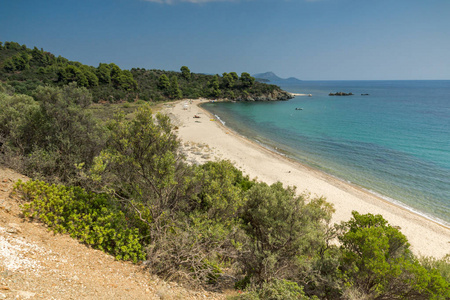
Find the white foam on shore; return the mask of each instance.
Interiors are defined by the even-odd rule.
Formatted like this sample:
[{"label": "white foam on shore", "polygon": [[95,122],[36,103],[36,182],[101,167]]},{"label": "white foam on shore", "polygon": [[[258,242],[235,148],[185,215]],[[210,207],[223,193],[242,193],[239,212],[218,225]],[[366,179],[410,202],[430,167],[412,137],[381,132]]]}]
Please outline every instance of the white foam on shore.
[{"label": "white foam on shore", "polygon": [[[406,204],[401,201],[395,199],[381,194],[375,191],[361,187],[359,187],[370,193],[384,200],[402,208],[420,216],[434,222],[439,224],[445,227],[450,228],[450,223],[447,222],[437,217],[418,210]],[[355,184],[353,183],[349,182],[351,183],[349,184]]]},{"label": "white foam on shore", "polygon": [[[301,165],[305,165],[309,167],[325,174],[335,179],[356,187],[365,191],[366,192],[384,200],[385,201],[408,211],[450,229],[450,223],[433,215],[424,212],[410,206],[399,200],[386,196],[375,191],[364,187],[357,184],[351,181],[343,179],[318,168],[305,163],[298,160],[281,152],[277,149],[262,143],[258,140],[254,140],[256,143],[270,151],[293,160]],[[244,136],[244,138],[248,138]]]},{"label": "white foam on shore", "polygon": [[[264,148],[281,156],[291,159],[300,164],[303,164],[319,172],[321,172],[335,179],[346,183],[359,188],[373,195],[401,208],[420,216],[445,227],[450,228],[450,223],[435,216],[426,213],[412,207],[406,204],[401,201],[381,194],[373,190],[366,188],[348,180],[340,178],[321,169],[300,161],[294,158],[289,156],[282,152],[276,147],[269,144],[264,143],[257,139],[252,139],[235,131],[234,132],[240,135],[244,138],[252,141]],[[221,122],[225,127],[225,122],[221,120],[219,116],[215,114],[215,118]],[[226,128],[230,129],[229,127]]]},{"label": "white foam on shore", "polygon": [[221,119],[218,115],[214,114],[216,115],[214,115],[217,120],[223,125],[225,126],[225,122],[222,120]]}]

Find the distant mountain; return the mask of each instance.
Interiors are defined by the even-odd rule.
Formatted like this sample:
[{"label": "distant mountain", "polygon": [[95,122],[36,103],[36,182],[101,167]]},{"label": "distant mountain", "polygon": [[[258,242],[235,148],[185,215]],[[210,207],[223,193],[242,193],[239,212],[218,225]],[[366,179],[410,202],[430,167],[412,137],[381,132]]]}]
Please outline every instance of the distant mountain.
[{"label": "distant mountain", "polygon": [[285,79],[279,77],[275,74],[272,72],[267,72],[265,73],[260,73],[252,75],[257,81],[266,83],[277,84],[281,84],[279,83],[286,84],[293,84],[301,82],[302,81],[294,77],[292,77]]}]

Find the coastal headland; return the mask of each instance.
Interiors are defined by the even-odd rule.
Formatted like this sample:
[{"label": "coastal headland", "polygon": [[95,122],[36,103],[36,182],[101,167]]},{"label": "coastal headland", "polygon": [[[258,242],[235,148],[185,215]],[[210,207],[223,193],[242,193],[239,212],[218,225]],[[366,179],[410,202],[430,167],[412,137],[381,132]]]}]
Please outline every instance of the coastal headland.
[{"label": "coastal headland", "polygon": [[408,238],[412,251],[417,255],[432,256],[440,258],[450,253],[450,228],[435,222],[406,209],[396,205],[361,188],[287,158],[243,137],[226,127],[217,119],[199,105],[207,100],[182,100],[170,104],[166,104],[162,112],[170,115],[175,126],[188,160],[194,163],[202,163],[208,160],[223,159],[228,160],[250,177],[269,184],[279,181],[285,185],[296,186],[298,193],[309,193],[313,196],[324,196],[336,209],[332,221],[336,223],[350,220],[353,209],[363,214],[367,213],[380,214],[393,226],[397,226]]}]

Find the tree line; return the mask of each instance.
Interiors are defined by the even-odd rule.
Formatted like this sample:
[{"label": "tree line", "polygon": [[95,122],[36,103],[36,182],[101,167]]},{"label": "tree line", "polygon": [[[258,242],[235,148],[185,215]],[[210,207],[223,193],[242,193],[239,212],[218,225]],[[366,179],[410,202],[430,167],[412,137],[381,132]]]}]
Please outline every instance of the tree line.
[{"label": "tree line", "polygon": [[87,88],[91,92],[94,102],[104,102],[133,101],[137,99],[154,102],[185,98],[195,99],[200,97],[209,99],[226,98],[233,100],[243,100],[252,99],[275,93],[280,94],[282,90],[277,86],[256,82],[254,78],[244,71],[239,77],[236,72],[223,73],[222,76],[191,73],[187,66],[182,66],[179,72],[159,70],[147,70],[143,68],[134,68],[130,70],[123,70],[113,63],[101,63],[96,67],[85,65],[79,62],[69,60],[65,58],[37,48],[30,49],[15,42],[0,42],[0,80],[7,82],[15,88],[20,93],[30,95],[40,86],[48,85],[60,87],[76,81],[78,86]]},{"label": "tree line", "polygon": [[[353,213],[353,218],[340,224],[330,224],[334,208],[326,199],[297,193],[295,187],[287,187],[279,182],[270,185],[249,178],[228,161],[218,161],[197,165],[187,163],[169,117],[159,113],[153,114],[148,104],[143,103],[131,118],[119,113],[106,122],[99,122],[87,108],[94,101],[91,91],[72,82],[61,86],[37,86],[30,96],[18,93],[12,85],[0,83],[0,163],[31,177],[30,181],[17,183],[16,190],[26,203],[22,207],[25,218],[38,219],[56,232],[66,233],[95,248],[108,252],[117,258],[142,263],[148,271],[163,278],[201,285],[207,288],[231,281],[234,287],[241,292],[235,299],[448,299],[450,295],[450,270],[449,257],[438,260],[413,256],[406,237],[379,215]],[[170,90],[171,81],[169,76],[169,86],[164,78],[162,83]]]}]

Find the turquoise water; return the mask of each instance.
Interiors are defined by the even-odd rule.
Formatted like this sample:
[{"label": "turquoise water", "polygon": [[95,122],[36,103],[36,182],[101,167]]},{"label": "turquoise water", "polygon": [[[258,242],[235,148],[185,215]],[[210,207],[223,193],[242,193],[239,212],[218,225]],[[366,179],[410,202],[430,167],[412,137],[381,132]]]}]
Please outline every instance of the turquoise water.
[{"label": "turquoise water", "polygon": [[[450,226],[450,81],[306,81],[296,86],[283,86],[282,88],[290,92],[312,94],[312,97],[297,97],[287,102],[267,102],[207,103],[204,107],[224,121],[227,126],[245,136],[275,149],[294,159],[347,181],[351,182],[446,225]],[[351,92],[356,95],[346,97],[328,96],[328,92]]]}]

